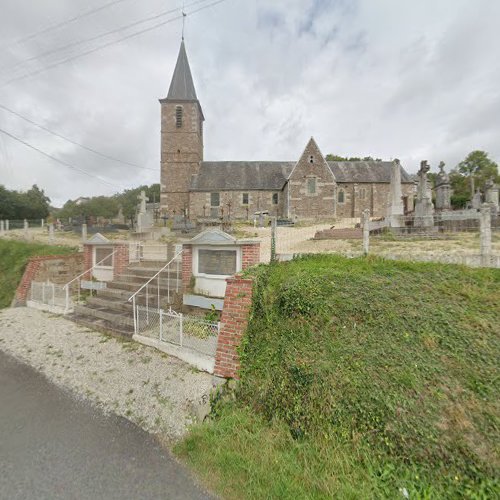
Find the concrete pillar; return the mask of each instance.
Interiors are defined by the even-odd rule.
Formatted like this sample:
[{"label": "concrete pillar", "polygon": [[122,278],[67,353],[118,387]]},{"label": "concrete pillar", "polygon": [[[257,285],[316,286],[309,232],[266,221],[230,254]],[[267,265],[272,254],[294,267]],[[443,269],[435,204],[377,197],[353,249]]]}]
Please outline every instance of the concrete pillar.
[{"label": "concrete pillar", "polygon": [[50,224],[49,225],[49,243],[55,242],[54,241],[54,224],[52,223]]},{"label": "concrete pillar", "polygon": [[4,224],[4,220],[0,220],[0,234],[3,234],[5,229],[3,228],[5,228]]},{"label": "concrete pillar", "polygon": [[482,206],[480,213],[480,243],[481,265],[484,266],[489,266],[490,262],[491,250],[491,215],[490,206]]},{"label": "concrete pillar", "polygon": [[45,222],[43,218],[41,220],[41,228],[43,229],[44,228]]},{"label": "concrete pillar", "polygon": [[28,232],[29,226],[28,222],[25,218],[24,220],[24,238],[27,240],[29,236]]},{"label": "concrete pillar", "polygon": [[82,240],[84,243],[87,239],[87,224],[85,223],[83,224],[82,225]]},{"label": "concrete pillar", "polygon": [[9,231],[9,220],[5,220],[5,231]]},{"label": "concrete pillar", "polygon": [[362,217],[363,239],[363,251],[365,255],[368,255],[369,251],[369,232],[370,214],[370,210],[366,209],[363,212]]}]

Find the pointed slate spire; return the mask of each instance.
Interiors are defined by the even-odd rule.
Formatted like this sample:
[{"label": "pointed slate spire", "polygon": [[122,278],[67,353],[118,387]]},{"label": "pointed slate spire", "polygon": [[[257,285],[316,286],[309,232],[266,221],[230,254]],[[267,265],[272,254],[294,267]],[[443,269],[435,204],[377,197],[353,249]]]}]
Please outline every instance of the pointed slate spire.
[{"label": "pointed slate spire", "polygon": [[197,97],[188,60],[185,48],[184,40],[182,40],[176,65],[168,93],[167,98],[168,100],[189,101],[198,101]]}]

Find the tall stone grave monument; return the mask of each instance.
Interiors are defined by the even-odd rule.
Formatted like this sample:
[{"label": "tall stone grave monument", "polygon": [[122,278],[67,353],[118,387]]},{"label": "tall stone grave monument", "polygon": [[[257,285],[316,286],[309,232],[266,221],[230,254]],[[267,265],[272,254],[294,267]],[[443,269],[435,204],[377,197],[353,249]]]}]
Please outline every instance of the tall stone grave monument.
[{"label": "tall stone grave monument", "polygon": [[430,167],[427,160],[421,161],[420,169],[417,174],[418,176],[418,180],[417,195],[415,205],[415,219],[414,223],[415,227],[422,227],[429,228],[434,226],[434,207],[432,201],[431,187],[427,177]]},{"label": "tall stone grave monument", "polygon": [[486,184],[485,198],[485,202],[490,208],[491,213],[495,216],[499,213],[499,186],[495,183],[493,179],[489,179]]},{"label": "tall stone grave monument", "polygon": [[404,221],[401,219],[404,214],[404,209],[401,185],[401,168],[399,159],[395,159],[392,164],[391,171],[390,195],[388,215],[391,227],[400,227],[404,226]]},{"label": "tall stone grave monument", "polygon": [[439,165],[440,170],[438,175],[437,175],[435,188],[436,192],[436,210],[442,211],[447,210],[451,210],[451,186],[449,176],[444,170],[445,163],[442,160]]}]

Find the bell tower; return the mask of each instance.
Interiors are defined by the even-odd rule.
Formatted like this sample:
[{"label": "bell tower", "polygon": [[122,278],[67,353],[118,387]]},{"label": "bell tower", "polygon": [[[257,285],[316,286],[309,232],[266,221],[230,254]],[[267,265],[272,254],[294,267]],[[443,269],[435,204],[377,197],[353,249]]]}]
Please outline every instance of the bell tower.
[{"label": "bell tower", "polygon": [[198,174],[200,163],[203,159],[203,126],[204,118],[201,106],[197,97],[186,52],[184,40],[182,40],[175,68],[166,99],[160,99],[161,107],[161,171],[160,188],[161,192],[160,205],[162,214],[181,215],[185,213],[189,216],[189,190],[192,177]]}]

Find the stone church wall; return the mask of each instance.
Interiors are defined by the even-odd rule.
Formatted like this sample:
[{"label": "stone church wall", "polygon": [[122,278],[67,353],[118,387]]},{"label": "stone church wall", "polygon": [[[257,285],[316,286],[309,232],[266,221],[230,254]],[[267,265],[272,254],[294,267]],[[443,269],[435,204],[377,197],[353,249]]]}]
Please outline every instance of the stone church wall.
[{"label": "stone church wall", "polygon": [[[342,218],[361,218],[363,210],[369,209],[372,217],[385,217],[387,213],[390,197],[390,184],[386,183],[338,183],[336,193],[337,217]],[[414,184],[402,184],[402,194],[408,198],[407,205],[407,210],[413,210],[413,206]],[[341,191],[344,194],[342,203]]]},{"label": "stone church wall", "polygon": [[[219,208],[210,206],[211,192],[191,192],[190,197],[190,209],[192,218],[213,217],[215,216],[220,217],[223,209],[225,218],[228,214],[229,206],[230,202],[230,215],[232,219],[249,220],[253,220],[255,212],[268,211],[270,216],[284,217],[286,202],[284,191],[241,191],[220,191],[220,204]],[[248,205],[243,205],[243,194],[248,194]],[[278,204],[273,204],[273,194],[278,194]]]},{"label": "stone church wall", "polygon": [[[289,182],[289,217],[308,218],[331,217],[335,216],[335,183],[331,172],[321,152],[314,141],[311,139],[291,175]],[[309,187],[311,182],[316,185],[313,193]]]}]

